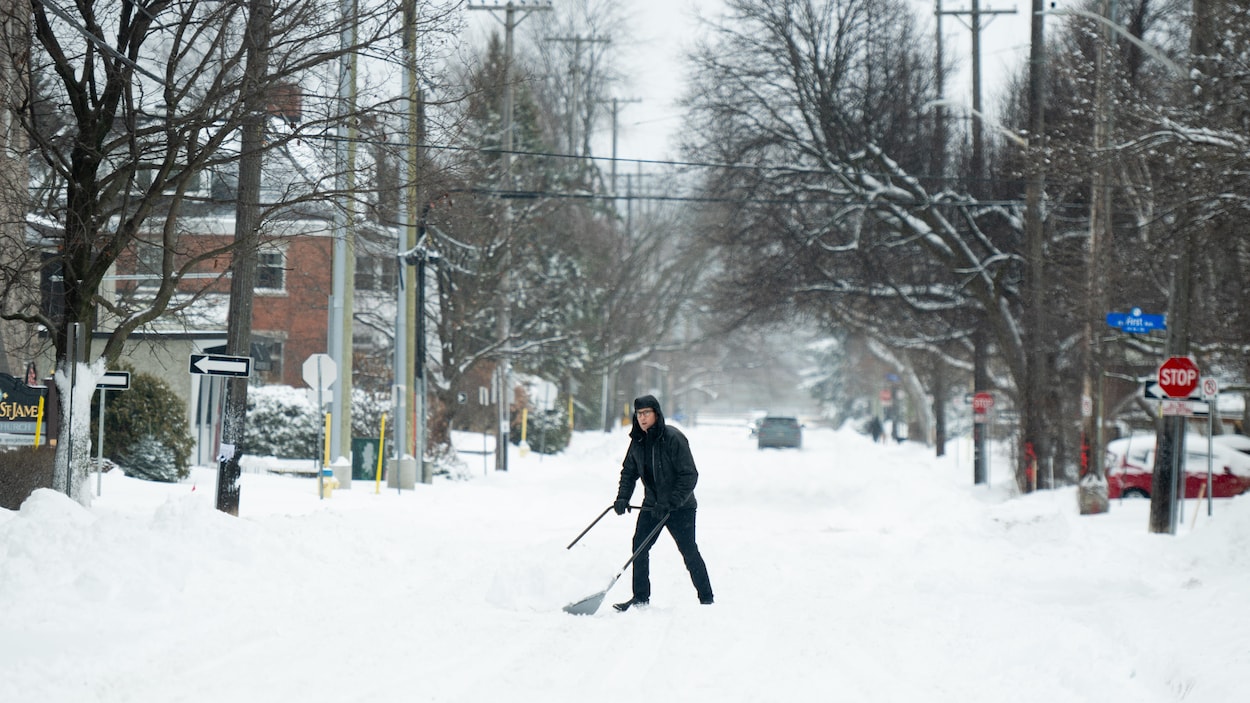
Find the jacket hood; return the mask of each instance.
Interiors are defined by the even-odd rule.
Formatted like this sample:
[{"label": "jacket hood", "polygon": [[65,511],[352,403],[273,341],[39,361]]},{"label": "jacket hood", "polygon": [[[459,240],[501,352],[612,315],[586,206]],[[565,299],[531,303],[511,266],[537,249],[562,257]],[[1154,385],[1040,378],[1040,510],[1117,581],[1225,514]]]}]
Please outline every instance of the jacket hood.
[{"label": "jacket hood", "polygon": [[635,399],[633,403],[632,426],[629,436],[637,442],[647,436],[638,423],[637,418],[637,411],[642,408],[649,408],[655,411],[656,421],[651,430],[653,435],[658,436],[664,433],[666,425],[665,420],[659,401],[652,395],[644,395]]}]

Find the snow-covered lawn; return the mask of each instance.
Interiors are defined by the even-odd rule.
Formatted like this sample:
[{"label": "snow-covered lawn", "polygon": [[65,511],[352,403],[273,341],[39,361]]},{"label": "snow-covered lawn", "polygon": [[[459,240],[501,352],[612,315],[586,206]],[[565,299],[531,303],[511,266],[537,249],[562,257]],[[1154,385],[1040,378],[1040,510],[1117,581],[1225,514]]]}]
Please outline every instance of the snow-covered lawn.
[{"label": "snow-covered lawn", "polygon": [[[971,467],[917,445],[875,445],[855,432],[807,429],[802,450],[756,450],[744,426],[688,428],[699,471],[699,539],[715,588],[716,604],[701,606],[667,534],[652,552],[653,604],[621,615],[605,605],[594,617],[571,617],[561,607],[604,588],[628,557],[632,518],[608,515],[570,551],[565,546],[613,500],[624,434],[580,433],[559,457],[512,453],[509,473],[484,470],[481,456],[466,457],[469,480],[443,480],[402,493],[363,481],[319,501],[313,479],[245,473],[239,519],[213,510],[215,471],[198,469],[184,484],[154,484],[106,473],[102,493],[89,510],[45,490],[17,510],[0,512],[0,701],[19,703],[290,701],[536,701],[551,702],[674,701],[1125,702],[1174,701],[1228,703],[1250,698],[1250,496],[1216,502],[1214,520],[1190,501],[1179,536],[1148,534],[1146,501],[1113,502],[1109,515],[1080,517],[1073,488],[1013,498],[1000,460],[991,489],[971,487]],[[608,595],[608,603],[629,598],[628,573]]]}]

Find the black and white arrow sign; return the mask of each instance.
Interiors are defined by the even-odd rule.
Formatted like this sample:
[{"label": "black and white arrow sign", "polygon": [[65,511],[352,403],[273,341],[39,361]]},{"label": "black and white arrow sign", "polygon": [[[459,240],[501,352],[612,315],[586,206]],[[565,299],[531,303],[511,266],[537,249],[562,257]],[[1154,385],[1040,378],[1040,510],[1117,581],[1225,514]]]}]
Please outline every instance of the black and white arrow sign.
[{"label": "black and white arrow sign", "polygon": [[1172,399],[1164,392],[1156,380],[1149,380],[1145,382],[1143,392],[1144,397],[1149,400],[1185,400],[1194,401],[1201,400],[1200,389],[1196,389],[1188,398]]},{"label": "black and white arrow sign", "polygon": [[239,377],[250,377],[252,361],[251,357],[245,357],[209,354],[191,354],[190,359],[190,373],[194,374]]},{"label": "black and white arrow sign", "polygon": [[97,379],[96,389],[108,390],[126,390],[130,388],[130,373],[121,371],[107,371]]}]

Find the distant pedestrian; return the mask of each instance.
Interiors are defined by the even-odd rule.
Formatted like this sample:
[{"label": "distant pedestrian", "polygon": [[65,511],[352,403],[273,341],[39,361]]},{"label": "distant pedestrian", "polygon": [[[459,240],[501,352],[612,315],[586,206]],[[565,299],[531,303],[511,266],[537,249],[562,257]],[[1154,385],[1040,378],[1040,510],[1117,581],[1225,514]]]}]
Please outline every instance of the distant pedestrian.
[{"label": "distant pedestrian", "polygon": [[879,418],[875,415],[873,415],[869,423],[868,428],[869,432],[872,437],[874,443],[879,442],[884,431],[883,426]]},{"label": "distant pedestrian", "polygon": [[621,472],[617,497],[613,507],[617,515],[626,513],[638,479],[642,480],[644,489],[643,508],[638,515],[632,542],[634,551],[639,553],[632,565],[632,599],[613,605],[617,611],[627,611],[631,606],[649,603],[651,592],[649,573],[649,552],[654,541],[644,545],[644,541],[662,520],[667,516],[666,528],[675,541],[702,604],[713,604],[713,595],[707,570],[695,539],[697,502],[693,493],[698,476],[687,438],[680,430],[666,424],[659,402],[653,395],[645,395],[635,399],[630,442]]}]

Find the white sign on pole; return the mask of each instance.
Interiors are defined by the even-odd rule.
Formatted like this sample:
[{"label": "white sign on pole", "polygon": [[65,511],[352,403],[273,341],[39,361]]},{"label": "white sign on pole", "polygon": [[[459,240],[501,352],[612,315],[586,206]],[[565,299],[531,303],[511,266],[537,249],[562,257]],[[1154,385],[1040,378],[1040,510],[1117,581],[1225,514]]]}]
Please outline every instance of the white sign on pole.
[{"label": "white sign on pole", "polygon": [[1214,400],[1218,395],[1218,381],[1213,377],[1203,377],[1200,382],[1201,390],[1201,398],[1204,400]]},{"label": "white sign on pole", "polygon": [[315,390],[327,391],[337,378],[337,364],[328,354],[318,353],[309,356],[304,363],[302,369],[302,376],[307,385]]},{"label": "white sign on pole", "polygon": [[332,390],[320,390],[309,388],[304,390],[309,403],[315,406],[319,404],[323,406],[331,404],[333,401],[335,392]]}]

